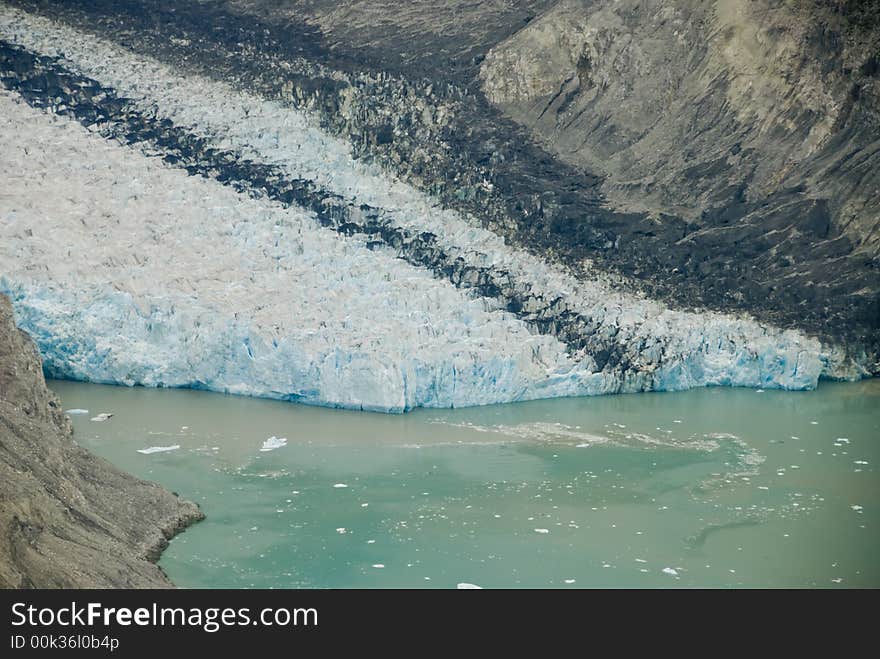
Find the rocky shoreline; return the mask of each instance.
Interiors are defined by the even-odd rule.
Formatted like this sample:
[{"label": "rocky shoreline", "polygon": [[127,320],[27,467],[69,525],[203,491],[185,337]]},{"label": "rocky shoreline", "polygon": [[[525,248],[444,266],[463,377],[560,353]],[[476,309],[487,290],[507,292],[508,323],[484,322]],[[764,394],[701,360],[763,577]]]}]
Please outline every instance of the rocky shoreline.
[{"label": "rocky shoreline", "polygon": [[165,588],[173,586],[156,562],[172,537],[205,516],[198,507],[157,485],[131,476],[74,443],[70,421],[63,411],[57,397],[46,386],[38,354],[30,338],[15,326],[9,299],[0,294],[0,588]]}]

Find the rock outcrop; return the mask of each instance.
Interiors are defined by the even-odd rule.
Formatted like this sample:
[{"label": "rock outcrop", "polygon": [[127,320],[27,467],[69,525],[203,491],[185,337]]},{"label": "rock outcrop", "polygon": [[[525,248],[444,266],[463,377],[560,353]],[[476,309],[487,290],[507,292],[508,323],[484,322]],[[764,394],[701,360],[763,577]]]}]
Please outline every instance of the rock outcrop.
[{"label": "rock outcrop", "polygon": [[154,562],[173,535],[204,516],[196,505],[185,501],[156,484],[136,479],[73,442],[71,425],[55,395],[46,387],[39,356],[30,338],[15,326],[9,300],[0,294],[0,588],[113,587],[168,587],[172,585]]}]

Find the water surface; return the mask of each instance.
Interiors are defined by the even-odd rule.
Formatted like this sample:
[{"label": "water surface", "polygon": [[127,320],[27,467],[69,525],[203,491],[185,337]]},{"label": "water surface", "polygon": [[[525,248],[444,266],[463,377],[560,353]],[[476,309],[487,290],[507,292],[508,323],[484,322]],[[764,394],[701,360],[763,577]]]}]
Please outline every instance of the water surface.
[{"label": "water surface", "polygon": [[[880,587],[880,477],[880,380],[847,384],[825,383],[810,393],[720,388],[544,401],[457,410],[420,410],[401,416],[350,412],[186,390],[154,390],[51,381],[66,408],[86,408],[90,414],[72,416],[78,442],[130,472],[157,481],[201,505],[208,519],[174,539],[160,562],[173,581],[183,587],[453,587],[462,582],[488,587],[801,587]],[[101,411],[115,414],[105,422],[90,420]],[[145,453],[139,450],[174,446],[173,450]]]}]

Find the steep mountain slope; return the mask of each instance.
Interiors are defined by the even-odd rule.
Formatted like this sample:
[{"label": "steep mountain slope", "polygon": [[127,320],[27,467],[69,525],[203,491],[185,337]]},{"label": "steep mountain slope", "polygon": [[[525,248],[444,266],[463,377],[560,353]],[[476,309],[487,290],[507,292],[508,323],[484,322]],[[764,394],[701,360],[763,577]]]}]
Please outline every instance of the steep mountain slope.
[{"label": "steep mountain slope", "polygon": [[845,234],[855,250],[872,259],[880,250],[880,68],[880,4],[857,2],[832,3],[811,1],[725,0],[704,3],[681,0],[627,0],[620,2],[567,0],[491,51],[480,72],[487,97],[528,128],[563,160],[604,174],[603,190],[614,206],[653,213],[679,214],[695,227],[711,227],[719,214],[727,215],[722,230],[739,239],[769,228],[773,211],[788,216],[776,242],[795,239],[794,232],[811,235],[818,241]]},{"label": "steep mountain slope", "polygon": [[27,335],[15,327],[9,300],[0,294],[0,588],[109,587],[167,587],[171,585],[154,562],[170,537],[203,516],[197,507],[156,485],[134,478],[75,444],[69,420],[62,411],[57,397],[46,388],[38,354]]}]

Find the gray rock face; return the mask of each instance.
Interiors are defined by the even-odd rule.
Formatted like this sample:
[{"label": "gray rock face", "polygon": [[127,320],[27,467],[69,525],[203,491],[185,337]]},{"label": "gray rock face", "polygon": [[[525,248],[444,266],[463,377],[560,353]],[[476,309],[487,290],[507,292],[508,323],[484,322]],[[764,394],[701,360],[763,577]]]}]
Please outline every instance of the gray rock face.
[{"label": "gray rock face", "polygon": [[30,338],[15,327],[8,299],[0,294],[0,588],[117,587],[171,587],[163,572],[153,563],[173,535],[204,516],[196,505],[182,500],[156,484],[134,478],[74,443],[70,424],[54,394],[45,385],[40,360]]},{"label": "gray rock face", "polygon": [[[840,231],[849,237],[857,250],[873,258],[880,252],[880,105],[878,3],[747,0],[696,2],[690,0],[566,0],[491,51],[482,66],[481,77],[487,96],[565,161],[604,174],[603,190],[616,208],[679,215],[696,225],[723,207],[769,202],[774,208],[792,204],[799,198],[785,192],[798,191],[812,201],[783,233],[807,232],[823,239]],[[738,226],[757,220],[746,215]],[[765,210],[759,222],[768,223]]]}]

